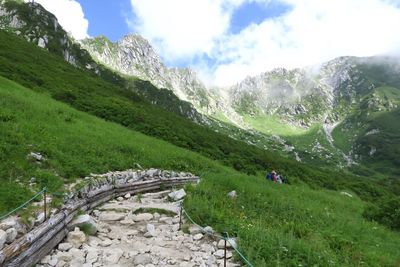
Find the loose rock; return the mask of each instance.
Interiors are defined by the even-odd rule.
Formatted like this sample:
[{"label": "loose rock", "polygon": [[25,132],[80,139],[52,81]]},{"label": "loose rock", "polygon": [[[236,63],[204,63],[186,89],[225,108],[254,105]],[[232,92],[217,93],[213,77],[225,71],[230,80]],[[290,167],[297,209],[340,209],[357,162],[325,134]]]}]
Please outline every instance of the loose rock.
[{"label": "loose rock", "polygon": [[186,195],[186,191],[185,193],[184,189],[180,189],[180,190],[172,192],[169,194],[168,195],[169,197],[175,201],[177,201],[183,199]]},{"label": "loose rock", "polygon": [[99,220],[102,221],[119,221],[125,218],[125,214],[121,213],[111,212],[102,212],[99,216]]},{"label": "loose rock", "polygon": [[14,228],[10,228],[6,230],[7,236],[7,238],[6,243],[10,244],[11,243],[16,239],[17,235],[18,234],[16,229]]},{"label": "loose rock", "polygon": [[227,194],[228,197],[232,198],[236,198],[237,196],[237,194],[235,190],[232,191]]},{"label": "loose rock", "polygon": [[3,248],[5,243],[6,243],[7,239],[7,234],[4,230],[0,230],[0,251]]},{"label": "loose rock", "polygon": [[132,218],[136,222],[147,221],[151,221],[149,220],[153,219],[153,215],[149,213],[140,213],[142,214],[138,214]]},{"label": "loose rock", "polygon": [[82,231],[81,232],[77,226],[74,230],[74,231],[68,233],[67,240],[68,243],[72,244],[75,248],[79,248],[84,242],[85,244],[86,239],[86,235]]},{"label": "loose rock", "polygon": [[70,243],[60,243],[58,246],[58,250],[63,251],[67,251],[73,247]]},{"label": "loose rock", "polygon": [[76,219],[72,221],[71,226],[71,227],[75,228],[76,227],[80,227],[85,226],[86,233],[90,235],[94,235],[97,231],[97,225],[92,218],[87,214],[83,214],[85,215],[79,215]]}]

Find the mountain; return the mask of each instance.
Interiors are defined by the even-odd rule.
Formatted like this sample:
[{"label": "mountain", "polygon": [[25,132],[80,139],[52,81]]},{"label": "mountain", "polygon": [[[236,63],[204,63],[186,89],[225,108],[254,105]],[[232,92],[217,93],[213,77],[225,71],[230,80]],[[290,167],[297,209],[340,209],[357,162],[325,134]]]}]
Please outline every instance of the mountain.
[{"label": "mountain", "polygon": [[194,106],[201,110],[209,105],[212,99],[212,95],[198,78],[195,72],[189,68],[167,68],[162,62],[160,58],[148,41],[136,34],[131,34],[124,37],[116,43],[113,43],[103,36],[98,37],[91,39],[87,39],[80,41],[81,46],[91,54],[95,60],[115,71],[128,76],[134,76],[144,80],[148,80],[157,87],[169,89],[182,100],[191,102]]},{"label": "mountain", "polygon": [[[364,168],[372,159],[377,161],[377,156],[369,155],[372,146],[359,135],[350,137],[344,131],[340,135],[336,129],[341,129],[343,123],[348,122],[354,113],[362,109],[360,105],[363,98],[378,88],[378,84],[393,84],[393,88],[399,88],[395,81],[388,82],[387,77],[397,78],[399,66],[397,59],[380,57],[367,58],[341,57],[319,65],[290,70],[279,68],[244,80],[228,88],[207,88],[197,77],[194,71],[187,69],[167,68],[148,41],[137,35],[131,33],[114,44],[105,37],[82,40],[81,45],[92,55],[96,61],[124,75],[138,77],[149,81],[158,87],[170,90],[179,99],[190,102],[200,113],[240,128],[231,136],[237,139],[242,139],[246,130],[252,135],[247,142],[263,147],[276,148],[276,153],[311,164],[337,166],[341,168],[350,168],[365,175],[369,172]],[[231,131],[231,126],[216,127],[214,123],[208,123],[215,131]],[[372,73],[365,70],[368,66],[376,71],[381,77],[371,77]],[[384,150],[375,155],[387,154],[394,156],[394,152]],[[393,166],[385,169],[384,173],[393,174]],[[384,160],[394,162],[396,157],[390,156]],[[340,141],[347,138],[355,141],[344,143]],[[379,172],[377,166],[372,172]],[[366,122],[358,121],[366,127]]]},{"label": "mountain", "polygon": [[[301,69],[288,70],[278,69],[253,77],[248,78],[229,89],[229,94],[235,110],[244,117],[245,122],[263,132],[272,134],[276,133],[286,140],[291,140],[298,149],[303,145],[303,151],[320,149],[319,153],[309,156],[323,155],[323,150],[327,152],[325,156],[330,157],[342,155],[352,169],[365,175],[384,173],[391,175],[399,175],[396,166],[397,159],[394,155],[400,150],[399,136],[393,129],[399,119],[398,115],[400,87],[400,59],[391,57],[373,57],[369,58],[341,57],[320,65]],[[305,143],[300,136],[293,137],[296,133],[303,132],[311,135],[311,140]],[[283,129],[274,122],[289,126],[293,129]],[[379,146],[376,139],[380,142],[392,144]],[[365,166],[374,166],[371,171],[365,170]],[[310,147],[310,141],[315,142],[313,147]],[[388,123],[390,117],[393,123]],[[315,134],[315,128],[319,129]]]}]

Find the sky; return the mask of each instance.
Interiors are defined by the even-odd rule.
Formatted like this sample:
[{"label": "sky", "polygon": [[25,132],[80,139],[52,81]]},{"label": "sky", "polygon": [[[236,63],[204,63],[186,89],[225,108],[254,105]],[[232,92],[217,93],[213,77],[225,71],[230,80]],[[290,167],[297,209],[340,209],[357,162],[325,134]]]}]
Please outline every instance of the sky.
[{"label": "sky", "polygon": [[278,67],[295,68],[321,63],[340,56],[400,55],[400,35],[398,29],[400,25],[400,0],[35,0],[57,16],[61,25],[77,39],[102,35],[107,36],[111,41],[116,41],[128,33],[138,33],[149,41],[168,67],[190,67],[196,70],[202,80],[208,85],[227,86],[238,82],[248,76],[252,76]]}]

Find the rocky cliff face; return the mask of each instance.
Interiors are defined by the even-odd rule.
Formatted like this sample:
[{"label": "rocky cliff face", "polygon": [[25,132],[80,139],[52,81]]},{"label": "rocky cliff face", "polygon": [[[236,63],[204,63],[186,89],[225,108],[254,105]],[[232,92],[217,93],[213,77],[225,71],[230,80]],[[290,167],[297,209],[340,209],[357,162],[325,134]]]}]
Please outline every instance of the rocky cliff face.
[{"label": "rocky cliff face", "polygon": [[159,88],[165,88],[173,91],[181,100],[191,102],[198,110],[203,111],[211,103],[212,95],[198,78],[196,73],[189,68],[180,69],[178,68],[167,68],[147,40],[136,34],[131,34],[124,37],[116,43],[113,43],[103,36],[84,40],[80,42],[83,48],[87,50],[93,57],[98,62],[124,75],[137,77],[149,81]]},{"label": "rocky cliff face", "polygon": [[93,69],[97,72],[99,72],[97,64],[91,58],[89,54],[85,51],[80,49],[79,45],[74,41],[72,37],[68,35],[58,22],[55,16],[43,8],[40,4],[33,2],[26,3],[15,1],[2,1],[0,4],[0,29],[11,32],[24,38],[28,41],[37,45],[51,52],[61,56],[71,64],[81,68]]}]

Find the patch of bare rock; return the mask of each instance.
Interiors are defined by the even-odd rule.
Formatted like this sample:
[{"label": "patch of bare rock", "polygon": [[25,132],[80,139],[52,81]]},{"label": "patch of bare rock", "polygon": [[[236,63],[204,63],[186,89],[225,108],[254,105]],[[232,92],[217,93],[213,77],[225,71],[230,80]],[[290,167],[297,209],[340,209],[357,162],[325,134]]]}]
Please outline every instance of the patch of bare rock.
[{"label": "patch of bare rock", "polygon": [[[110,201],[99,207],[90,214],[83,214],[74,219],[71,225],[73,229],[62,243],[48,255],[41,260],[39,267],[93,267],[106,266],[115,267],[136,266],[140,267],[169,266],[191,267],[198,266],[223,266],[224,249],[222,243],[206,234],[214,232],[212,228],[208,226],[204,231],[195,226],[189,226],[188,233],[184,233],[179,226],[179,215],[181,199],[186,195],[183,190],[173,192],[167,191],[132,196],[128,194],[115,200]],[[241,266],[233,261],[231,248],[229,248],[227,266]]]}]

